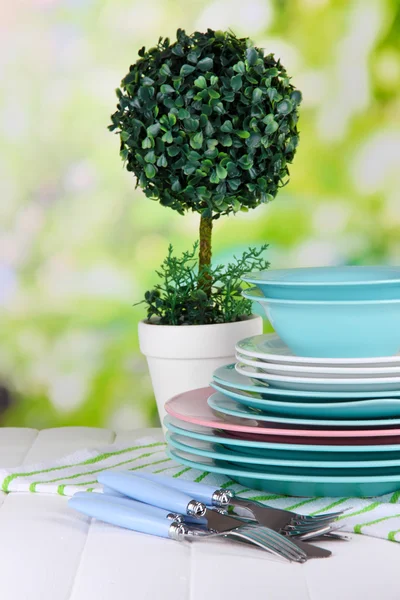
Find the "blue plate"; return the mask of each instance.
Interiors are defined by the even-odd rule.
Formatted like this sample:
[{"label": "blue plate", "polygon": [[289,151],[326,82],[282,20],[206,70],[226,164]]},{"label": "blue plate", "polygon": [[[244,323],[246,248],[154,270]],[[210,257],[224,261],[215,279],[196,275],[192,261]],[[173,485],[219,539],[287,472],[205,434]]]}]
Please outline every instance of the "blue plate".
[{"label": "blue plate", "polygon": [[241,278],[245,281],[256,285],[265,297],[295,300],[373,300],[398,299],[400,295],[400,267],[378,266],[341,266],[337,267],[318,267],[262,271],[250,273]]},{"label": "blue plate", "polygon": [[247,488],[260,490],[283,495],[313,497],[362,497],[377,496],[397,491],[400,487],[400,468],[387,469],[384,475],[334,476],[323,474],[319,475],[285,474],[259,471],[242,467],[238,468],[227,462],[199,456],[168,446],[167,455],[172,459],[183,465],[206,472],[218,473],[238,482]]},{"label": "blue plate", "polygon": [[371,461],[378,452],[381,459],[391,459],[400,457],[400,444],[358,445],[319,445],[282,443],[247,440],[225,436],[221,432],[201,426],[179,421],[167,415],[164,420],[164,424],[168,430],[188,438],[222,444],[227,447],[249,453],[256,453],[260,456],[264,456],[266,452],[278,452],[280,456],[285,456],[294,459],[302,452],[301,456],[312,455],[315,460],[324,459],[326,453],[329,453],[329,460],[345,460],[351,456],[353,460],[363,460],[362,455],[369,453]]},{"label": "blue plate", "polygon": [[282,401],[279,399],[273,400],[268,398],[264,398],[259,394],[242,391],[243,392],[237,392],[219,385],[214,381],[210,385],[219,392],[245,406],[260,410],[272,415],[276,414],[291,417],[304,417],[323,418],[346,419],[359,419],[393,417],[400,417],[400,398],[361,399],[348,402],[344,401],[336,402],[298,402]]},{"label": "blue plate", "polygon": [[350,427],[354,428],[359,427],[380,427],[400,425],[400,417],[387,419],[352,419],[348,420],[342,419],[323,419],[291,418],[282,416],[273,415],[263,411],[243,405],[228,397],[221,393],[217,392],[209,397],[207,402],[210,408],[220,413],[242,418],[256,419],[258,421],[264,421],[272,423],[277,423],[293,425],[309,425],[317,427]]},{"label": "blue plate", "polygon": [[217,368],[213,375],[213,380],[218,384],[231,389],[235,391],[240,390],[261,394],[263,398],[269,398],[273,399],[278,398],[282,401],[286,398],[294,402],[300,400],[314,400],[320,402],[327,399],[338,400],[347,400],[359,398],[388,398],[389,396],[395,398],[400,398],[400,390],[390,392],[375,392],[366,390],[362,391],[339,392],[325,391],[314,392],[308,391],[297,391],[289,389],[282,389],[270,387],[264,382],[260,380],[256,383],[249,377],[242,375],[235,370],[235,363],[234,363]]},{"label": "blue plate", "polygon": [[286,458],[277,453],[273,456],[269,453],[259,454],[244,452],[239,449],[234,450],[221,444],[213,443],[190,439],[185,436],[167,433],[166,440],[174,448],[200,456],[237,463],[241,463],[246,467],[259,465],[261,470],[268,466],[269,471],[279,472],[283,473],[285,468],[291,470],[298,468],[299,472],[307,467],[309,475],[314,468],[320,470],[325,468],[334,469],[339,472],[331,471],[330,474],[337,475],[349,474],[357,475],[359,469],[381,469],[395,467],[400,468],[400,454],[388,460],[376,460],[376,455],[372,459],[370,454],[363,455],[362,460],[337,460],[329,460],[329,454],[324,454],[325,458],[320,456],[316,459],[312,452],[295,460],[292,455]]},{"label": "blue plate", "polygon": [[400,293],[396,299],[386,300],[326,301],[300,300],[291,300],[267,298],[255,287],[241,292],[245,298],[258,302],[263,308],[274,330],[295,355],[322,358],[348,358],[383,357],[397,354],[400,349]]}]

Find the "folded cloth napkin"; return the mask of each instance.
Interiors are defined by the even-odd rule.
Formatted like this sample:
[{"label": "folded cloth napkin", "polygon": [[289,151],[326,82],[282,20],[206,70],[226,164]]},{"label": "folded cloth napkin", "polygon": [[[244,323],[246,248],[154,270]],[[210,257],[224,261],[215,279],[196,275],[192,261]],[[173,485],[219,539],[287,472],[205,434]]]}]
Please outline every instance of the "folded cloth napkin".
[{"label": "folded cloth napkin", "polygon": [[137,440],[135,444],[129,447],[110,446],[98,449],[83,450],[51,462],[0,470],[0,491],[9,492],[54,493],[66,496],[71,496],[78,491],[102,492],[102,487],[97,481],[97,477],[100,472],[108,469],[129,470],[134,473],[144,471],[164,474],[185,479],[233,489],[238,495],[263,502],[270,506],[312,515],[332,511],[347,509],[344,515],[339,518],[343,531],[353,532],[400,542],[400,491],[378,497],[365,499],[357,498],[298,498],[274,494],[269,494],[247,489],[224,476],[184,467],[168,457],[166,453],[166,444],[148,437]]}]

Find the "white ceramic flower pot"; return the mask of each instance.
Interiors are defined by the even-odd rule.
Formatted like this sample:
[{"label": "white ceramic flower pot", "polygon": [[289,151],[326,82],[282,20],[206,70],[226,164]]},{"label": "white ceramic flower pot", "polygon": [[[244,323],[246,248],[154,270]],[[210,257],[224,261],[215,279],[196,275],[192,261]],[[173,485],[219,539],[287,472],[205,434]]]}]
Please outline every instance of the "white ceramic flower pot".
[{"label": "white ceramic flower pot", "polygon": [[146,355],[161,424],[166,413],[164,407],[166,401],[177,394],[193,389],[206,386],[210,383],[213,372],[218,367],[235,361],[235,344],[241,339],[262,333],[263,327],[262,317],[253,315],[247,319],[239,322],[210,325],[180,326],[170,326],[151,324],[143,320],[139,324],[139,342],[141,352]]}]

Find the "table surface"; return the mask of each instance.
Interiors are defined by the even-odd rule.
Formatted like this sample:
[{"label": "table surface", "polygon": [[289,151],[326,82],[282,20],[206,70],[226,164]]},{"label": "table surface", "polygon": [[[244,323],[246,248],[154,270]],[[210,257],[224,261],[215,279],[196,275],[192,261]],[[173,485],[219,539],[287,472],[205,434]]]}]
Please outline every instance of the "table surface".
[{"label": "table surface", "polygon": [[[66,498],[54,495],[15,493],[7,495],[0,491],[0,567],[1,597],[8,600],[110,600],[133,598],[137,600],[198,600],[260,598],[271,600],[377,600],[383,596],[386,600],[400,600],[400,591],[397,573],[400,559],[400,544],[354,534],[350,543],[334,542],[320,544],[331,549],[334,554],[330,559],[312,560],[303,565],[290,564],[256,549],[220,540],[194,543],[179,543],[133,532],[88,519],[69,509]],[[158,438],[162,435],[159,429],[117,433],[103,429],[77,427],[42,430],[12,428],[0,429],[0,467],[8,467],[54,459],[82,448],[127,443],[149,433]]]}]

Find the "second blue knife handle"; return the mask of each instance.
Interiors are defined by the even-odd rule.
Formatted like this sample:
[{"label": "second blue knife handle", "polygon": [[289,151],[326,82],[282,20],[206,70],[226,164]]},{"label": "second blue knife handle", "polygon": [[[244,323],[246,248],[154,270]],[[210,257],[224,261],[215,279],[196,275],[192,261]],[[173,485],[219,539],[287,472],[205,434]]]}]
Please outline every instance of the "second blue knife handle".
[{"label": "second blue knife handle", "polygon": [[100,502],[94,497],[98,494],[89,494],[90,497],[81,497],[73,496],[69,501],[69,506],[82,513],[111,524],[136,531],[161,537],[168,538],[171,525],[171,522],[162,517],[157,518],[144,511],[135,509],[118,503],[108,502]]},{"label": "second blue knife handle", "polygon": [[132,474],[128,474],[118,471],[104,471],[97,477],[99,482],[129,497],[144,503],[151,504],[160,508],[182,514],[187,514],[187,507],[193,498],[177,490],[154,481],[150,481]]},{"label": "second blue knife handle", "polygon": [[159,482],[159,483],[170,487],[180,491],[186,494],[192,498],[201,502],[211,507],[213,503],[213,495],[218,488],[214,486],[180,479],[163,475],[159,475],[151,473],[141,473],[137,475],[151,481]]}]

